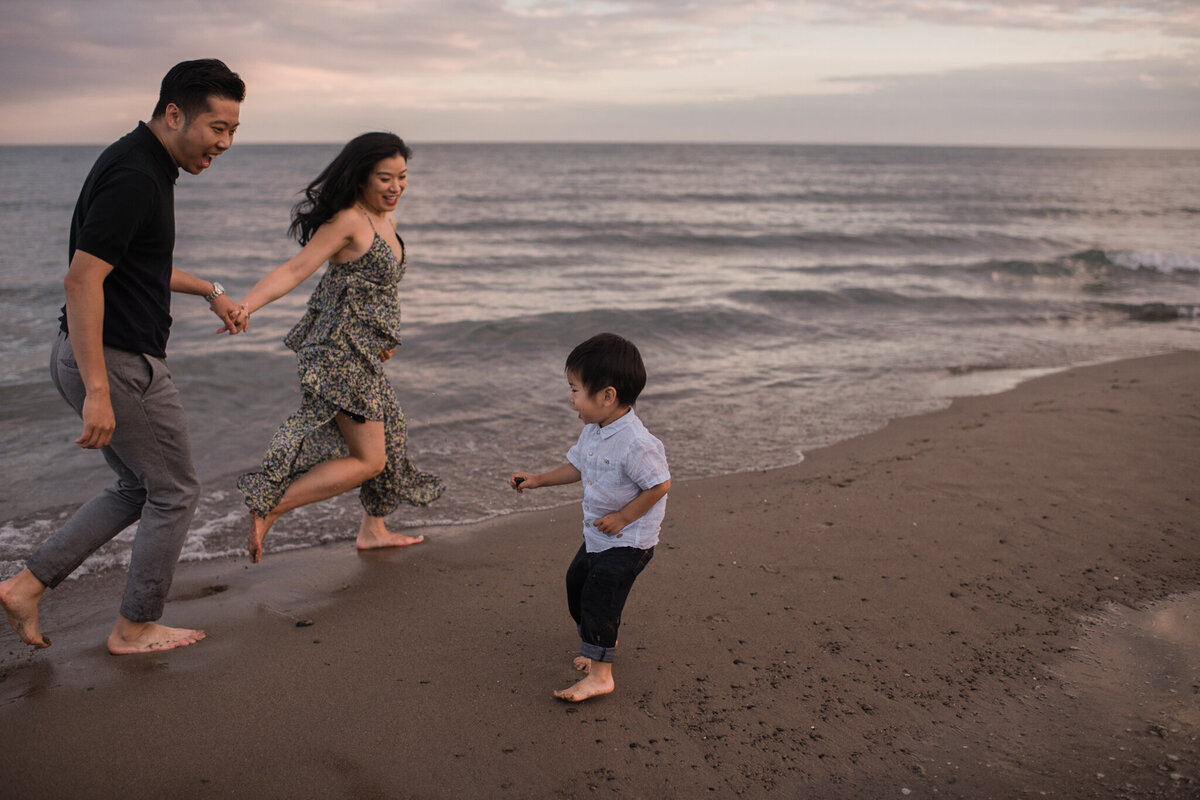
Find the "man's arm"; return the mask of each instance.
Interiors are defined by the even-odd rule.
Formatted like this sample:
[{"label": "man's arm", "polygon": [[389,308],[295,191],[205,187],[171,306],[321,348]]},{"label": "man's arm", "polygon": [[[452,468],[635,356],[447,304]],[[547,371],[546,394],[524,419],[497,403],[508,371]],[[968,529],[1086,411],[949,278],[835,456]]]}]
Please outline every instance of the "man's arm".
[{"label": "man's arm", "polygon": [[103,350],[103,323],[105,308],[103,282],[113,269],[112,265],[81,250],[75,250],[64,283],[70,340],[85,389],[85,397],[82,410],[83,430],[75,444],[87,449],[96,449],[107,445],[111,440],[116,425],[109,392],[109,384]]},{"label": "man's arm", "polygon": [[[176,267],[173,266],[170,287],[173,292],[205,297],[215,291],[215,284],[209,281],[198,278]],[[210,309],[224,322],[224,327],[218,329],[217,333],[225,331],[232,335],[245,330],[247,320],[242,319],[240,326],[236,319],[237,313],[237,305],[225,294],[220,294],[210,304]]]}]

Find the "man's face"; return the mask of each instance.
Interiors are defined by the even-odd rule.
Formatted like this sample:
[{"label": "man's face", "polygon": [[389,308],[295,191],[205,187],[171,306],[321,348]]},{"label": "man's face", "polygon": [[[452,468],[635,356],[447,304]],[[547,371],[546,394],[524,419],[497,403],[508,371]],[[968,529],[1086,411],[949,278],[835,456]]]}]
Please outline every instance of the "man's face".
[{"label": "man's face", "polygon": [[232,99],[215,96],[209,96],[209,109],[189,119],[183,117],[182,113],[172,107],[168,107],[168,116],[173,109],[182,123],[174,129],[172,155],[178,167],[192,174],[198,174],[209,167],[216,157],[231,147],[234,134],[239,124],[240,103]]}]

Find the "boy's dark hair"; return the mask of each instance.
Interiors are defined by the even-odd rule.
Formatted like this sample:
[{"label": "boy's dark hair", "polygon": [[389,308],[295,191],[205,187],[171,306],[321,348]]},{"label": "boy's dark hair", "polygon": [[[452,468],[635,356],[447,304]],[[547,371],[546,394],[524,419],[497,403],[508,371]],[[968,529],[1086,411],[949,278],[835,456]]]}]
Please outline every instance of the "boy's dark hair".
[{"label": "boy's dark hair", "polygon": [[633,406],[646,383],[646,372],[640,353],[634,344],[621,336],[611,333],[600,333],[576,346],[566,360],[565,371],[576,376],[588,394],[594,394],[611,385],[616,390],[618,404]]},{"label": "boy's dark hair", "polygon": [[406,162],[412,158],[412,149],[398,136],[389,132],[371,132],[357,136],[345,145],[339,155],[304,189],[304,198],[293,209],[289,235],[296,237],[301,246],[306,244],[318,228],[340,211],[350,207],[358,200],[360,190],[380,162],[400,155]]},{"label": "boy's dark hair", "polygon": [[183,113],[186,120],[190,121],[200,114],[210,110],[209,98],[215,96],[233,100],[240,103],[245,101],[245,83],[221,61],[216,59],[201,59],[181,62],[170,69],[162,80],[159,98],[152,115],[152,120],[164,116],[168,104],[175,104]]}]

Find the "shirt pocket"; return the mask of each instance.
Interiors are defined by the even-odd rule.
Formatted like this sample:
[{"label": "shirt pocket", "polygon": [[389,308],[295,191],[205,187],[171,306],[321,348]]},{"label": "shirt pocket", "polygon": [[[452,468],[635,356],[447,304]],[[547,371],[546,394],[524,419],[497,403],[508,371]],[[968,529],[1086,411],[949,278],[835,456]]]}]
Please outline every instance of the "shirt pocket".
[{"label": "shirt pocket", "polygon": [[621,466],[617,459],[600,455],[592,458],[591,478],[596,486],[608,489],[620,486],[624,481]]}]

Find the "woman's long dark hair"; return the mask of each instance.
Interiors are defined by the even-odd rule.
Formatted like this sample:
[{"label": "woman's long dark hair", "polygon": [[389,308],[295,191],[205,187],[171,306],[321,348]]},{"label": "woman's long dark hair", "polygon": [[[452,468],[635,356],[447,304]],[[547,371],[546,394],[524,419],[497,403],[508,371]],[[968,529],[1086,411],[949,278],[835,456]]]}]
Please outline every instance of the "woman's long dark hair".
[{"label": "woman's long dark hair", "polygon": [[304,190],[305,198],[292,209],[292,220],[288,230],[289,236],[295,236],[301,246],[306,244],[318,228],[341,210],[348,208],[356,202],[361,188],[379,162],[400,155],[407,161],[411,158],[412,151],[401,138],[392,133],[374,132],[360,135],[347,143],[339,154]]}]

